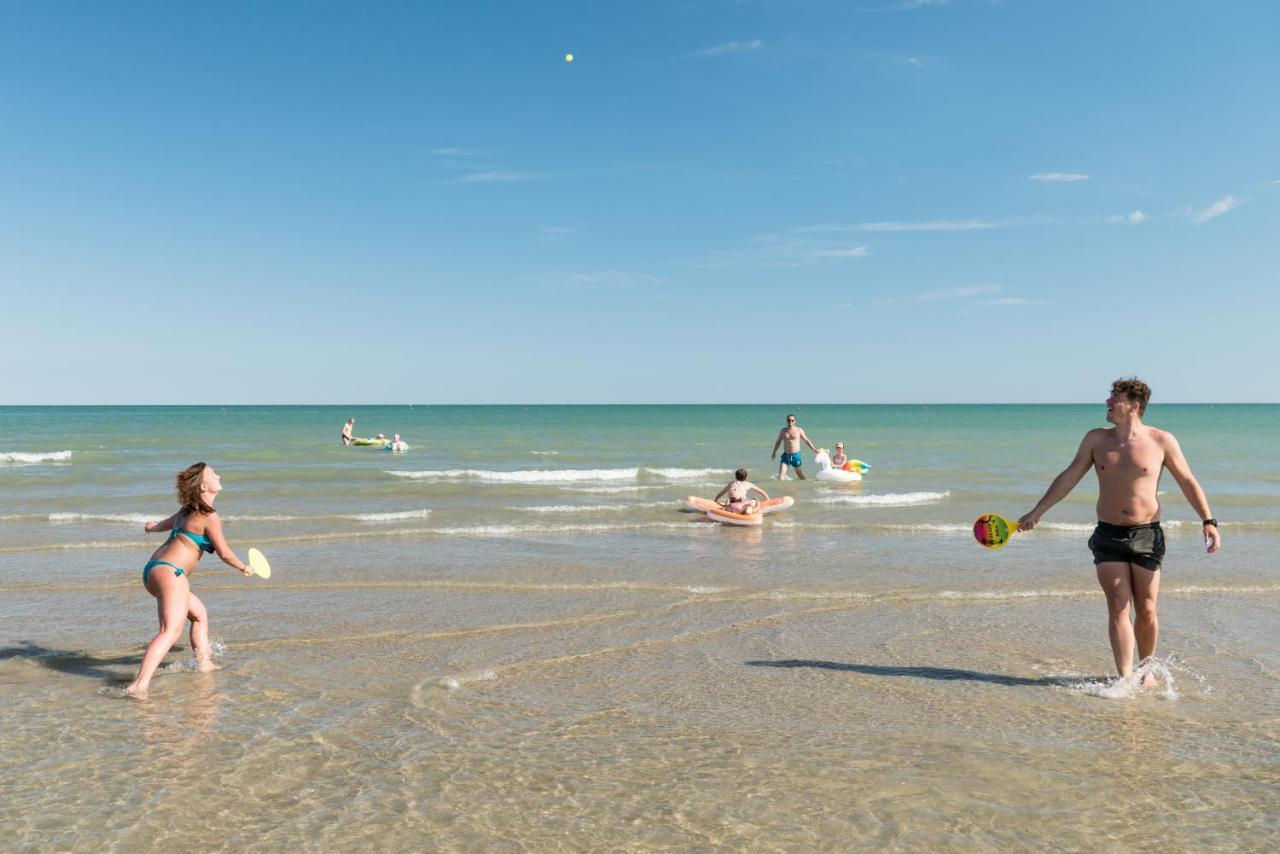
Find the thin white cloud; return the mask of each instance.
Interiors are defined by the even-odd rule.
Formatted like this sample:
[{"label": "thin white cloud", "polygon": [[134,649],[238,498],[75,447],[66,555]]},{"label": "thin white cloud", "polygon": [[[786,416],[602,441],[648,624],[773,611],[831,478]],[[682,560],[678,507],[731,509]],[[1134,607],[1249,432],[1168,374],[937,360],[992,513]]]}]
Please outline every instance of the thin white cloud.
[{"label": "thin white cloud", "polygon": [[1046,183],[1067,183],[1088,180],[1090,176],[1086,174],[1078,173],[1046,172],[1048,173],[1040,173],[1029,176],[1028,180]]},{"label": "thin white cloud", "polygon": [[759,39],[753,39],[748,41],[731,41],[710,46],[693,51],[690,55],[700,57],[712,57],[762,49],[764,45],[763,41]]},{"label": "thin white cloud", "polygon": [[487,171],[467,174],[455,179],[454,183],[484,183],[507,182],[522,182],[539,180],[541,176],[536,174],[506,171]]},{"label": "thin white cloud", "polygon": [[556,242],[564,240],[571,236],[574,232],[573,228],[562,226],[544,226],[537,231],[536,237],[539,241],[546,242]]},{"label": "thin white cloud", "polygon": [[926,7],[934,7],[948,5],[953,0],[904,0],[896,7],[901,11],[908,11]]},{"label": "thin white cloud", "polygon": [[1006,306],[1030,304],[1031,301],[1024,298],[1016,297],[1002,297],[980,301],[985,305]]},{"label": "thin white cloud", "polygon": [[448,157],[469,156],[477,154],[478,152],[473,151],[457,147],[443,147],[431,150],[430,153],[437,156]]},{"label": "thin white cloud", "polygon": [[963,231],[993,229],[1018,224],[1013,222],[1001,222],[971,218],[963,220],[944,220],[909,222],[905,221],[887,221],[846,224],[823,224],[797,229],[803,232],[905,232],[938,231]]},{"label": "thin white cloud", "polygon": [[918,68],[923,68],[924,66],[922,61],[916,57],[909,57],[906,59],[906,63]]},{"label": "thin white cloud", "polygon": [[1102,221],[1109,224],[1122,224],[1137,225],[1146,221],[1147,216],[1142,210],[1135,210],[1128,214],[1111,214],[1102,218]]},{"label": "thin white cloud", "polygon": [[1220,216],[1240,206],[1241,202],[1231,195],[1229,195],[1215,202],[1203,210],[1198,212],[1193,212],[1192,218],[1198,225]]},{"label": "thin white cloud", "polygon": [[649,284],[659,284],[666,281],[659,277],[633,271],[613,270],[605,270],[588,273],[574,273],[566,276],[566,283],[572,287],[588,289],[617,289]]},{"label": "thin white cloud", "polygon": [[972,286],[937,290],[918,294],[914,298],[914,302],[933,302],[946,300],[969,299],[975,297],[998,292],[1000,287],[987,285],[985,286]]},{"label": "thin white cloud", "polygon": [[816,257],[825,258],[842,258],[865,257],[870,254],[866,245],[856,247],[839,249],[830,249],[818,250],[814,252]]}]

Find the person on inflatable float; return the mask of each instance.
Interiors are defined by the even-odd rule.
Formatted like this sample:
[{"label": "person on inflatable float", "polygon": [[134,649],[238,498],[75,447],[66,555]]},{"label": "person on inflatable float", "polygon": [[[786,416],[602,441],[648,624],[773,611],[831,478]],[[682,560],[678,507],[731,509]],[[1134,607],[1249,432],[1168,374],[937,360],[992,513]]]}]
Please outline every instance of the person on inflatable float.
[{"label": "person on inflatable float", "polygon": [[763,501],[769,501],[769,495],[762,489],[747,480],[748,474],[746,468],[740,468],[735,473],[735,479],[719,491],[714,498],[715,502],[720,502],[721,497],[727,495],[727,500],[723,506],[729,512],[741,514],[750,514],[756,511],[759,505],[759,500],[749,498],[749,493],[753,491],[759,495]]},{"label": "person on inflatable float", "polygon": [[848,458],[844,453],[844,442],[837,442],[835,453],[830,457],[833,468],[840,469],[845,469],[848,462]]}]

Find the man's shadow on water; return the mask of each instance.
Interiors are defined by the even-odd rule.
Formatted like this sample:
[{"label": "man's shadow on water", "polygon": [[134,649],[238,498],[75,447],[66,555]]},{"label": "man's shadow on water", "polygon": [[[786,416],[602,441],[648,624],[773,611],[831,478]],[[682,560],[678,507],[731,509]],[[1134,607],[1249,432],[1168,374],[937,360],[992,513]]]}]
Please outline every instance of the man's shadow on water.
[{"label": "man's shadow on water", "polygon": [[50,649],[27,641],[21,641],[18,646],[0,647],[0,660],[15,658],[22,658],[30,660],[42,667],[63,673],[101,678],[116,681],[121,680],[121,673],[108,668],[112,665],[130,665],[135,667],[141,664],[142,656],[137,654],[110,657],[96,656],[86,652]]},{"label": "man's shadow on water", "polygon": [[1066,687],[1076,685],[1089,680],[1080,678],[1052,677],[1029,678],[962,669],[922,666],[892,666],[799,659],[779,660],[753,660],[745,662],[749,666],[784,668],[812,668],[861,673],[866,675],[908,677],[945,681],[974,681],[1010,687]]}]

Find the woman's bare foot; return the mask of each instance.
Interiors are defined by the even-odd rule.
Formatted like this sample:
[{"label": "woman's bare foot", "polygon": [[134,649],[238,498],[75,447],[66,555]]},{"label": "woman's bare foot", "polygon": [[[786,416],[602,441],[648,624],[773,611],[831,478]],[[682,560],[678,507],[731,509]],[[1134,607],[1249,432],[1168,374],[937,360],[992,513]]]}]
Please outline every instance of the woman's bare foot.
[{"label": "woman's bare foot", "polygon": [[136,699],[143,699],[147,697],[148,690],[145,686],[140,688],[136,683],[132,683],[124,689],[124,695]]},{"label": "woman's bare foot", "polygon": [[1159,681],[1153,672],[1155,661],[1154,657],[1148,657],[1139,661],[1137,670],[1135,676],[1141,677],[1138,680],[1141,687],[1146,688],[1151,688],[1158,687]]},{"label": "woman's bare foot", "polygon": [[215,670],[222,669],[222,666],[216,663],[211,659],[197,660],[197,671],[204,673],[211,672]]}]

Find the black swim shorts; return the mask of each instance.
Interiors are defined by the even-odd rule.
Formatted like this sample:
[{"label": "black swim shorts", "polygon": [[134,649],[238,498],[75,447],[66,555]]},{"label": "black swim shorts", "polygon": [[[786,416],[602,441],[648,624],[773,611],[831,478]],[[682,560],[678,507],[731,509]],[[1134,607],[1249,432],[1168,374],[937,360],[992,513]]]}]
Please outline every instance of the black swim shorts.
[{"label": "black swim shorts", "polygon": [[1136,564],[1151,571],[1159,571],[1166,550],[1165,537],[1159,521],[1131,526],[1121,526],[1099,522],[1088,544],[1093,553],[1095,565],[1107,562],[1126,562]]}]

